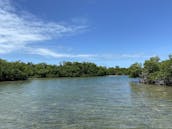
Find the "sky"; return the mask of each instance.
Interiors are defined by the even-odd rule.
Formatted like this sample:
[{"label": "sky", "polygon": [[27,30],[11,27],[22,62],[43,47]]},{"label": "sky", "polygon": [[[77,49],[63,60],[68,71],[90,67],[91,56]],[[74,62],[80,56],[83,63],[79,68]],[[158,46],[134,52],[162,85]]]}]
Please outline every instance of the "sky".
[{"label": "sky", "polygon": [[25,62],[30,62],[37,63],[44,62],[50,64],[59,64],[60,62],[67,61],[91,62],[108,67],[118,66],[127,67],[136,62],[142,63],[147,59],[153,56],[159,56],[162,60],[167,59],[169,54],[172,54],[172,0],[0,0],[0,58],[10,61],[15,61],[19,60]]}]

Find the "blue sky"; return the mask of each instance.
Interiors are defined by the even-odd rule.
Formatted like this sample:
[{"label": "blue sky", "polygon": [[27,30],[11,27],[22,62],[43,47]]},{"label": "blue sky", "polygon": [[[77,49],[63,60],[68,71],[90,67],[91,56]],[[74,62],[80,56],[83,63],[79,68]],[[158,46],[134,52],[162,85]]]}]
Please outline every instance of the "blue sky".
[{"label": "blue sky", "polygon": [[20,60],[26,62],[35,62],[33,63],[45,62],[49,64],[57,64],[64,61],[86,61],[93,62],[99,65],[110,66],[114,66],[118,65],[124,67],[128,66],[135,62],[142,62],[152,56],[160,56],[162,60],[168,58],[168,55],[172,53],[172,0],[0,0],[0,58],[12,61]]}]

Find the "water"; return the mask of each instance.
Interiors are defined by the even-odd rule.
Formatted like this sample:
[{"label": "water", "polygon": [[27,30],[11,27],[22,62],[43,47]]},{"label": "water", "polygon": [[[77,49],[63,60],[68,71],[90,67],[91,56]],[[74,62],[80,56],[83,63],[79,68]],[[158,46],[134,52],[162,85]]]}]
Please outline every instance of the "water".
[{"label": "water", "polygon": [[160,128],[165,129],[172,128],[172,87],[149,86],[138,84],[136,79],[130,79],[125,76],[109,76],[107,77],[81,78],[66,79],[42,79],[14,82],[6,82],[0,83],[0,129],[125,129],[129,128],[136,129],[156,129]]}]

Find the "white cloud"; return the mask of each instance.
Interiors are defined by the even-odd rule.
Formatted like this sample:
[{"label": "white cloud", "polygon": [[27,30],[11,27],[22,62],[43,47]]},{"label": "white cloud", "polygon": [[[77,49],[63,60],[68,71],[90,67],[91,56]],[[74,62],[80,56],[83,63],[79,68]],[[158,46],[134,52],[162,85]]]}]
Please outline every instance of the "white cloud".
[{"label": "white cloud", "polygon": [[96,54],[72,54],[58,53],[48,49],[42,48],[32,49],[34,48],[27,48],[27,52],[31,53],[29,54],[34,54],[48,57],[59,58],[82,58],[94,60],[96,59],[97,60],[101,60],[103,59],[105,61],[109,60],[122,59],[140,59],[153,57],[155,55],[151,55],[139,54],[140,53],[136,54],[102,54],[104,55]]},{"label": "white cloud", "polygon": [[30,43],[39,43],[39,44],[43,41],[50,40],[54,38],[61,37],[68,34],[72,34],[82,30],[84,30],[88,28],[84,25],[87,21],[86,19],[82,18],[76,18],[72,19],[73,22],[79,24],[79,23],[83,24],[79,26],[68,25],[64,25],[52,22],[46,22],[27,12],[23,14],[19,13],[17,9],[15,8],[11,2],[11,0],[0,0],[0,54],[5,54],[14,52],[19,50],[23,50],[28,53],[30,54],[34,54],[44,56],[49,56],[55,58],[76,58],[103,59],[107,60],[118,59],[127,59],[138,58],[142,58],[149,57],[142,54],[120,54],[102,55],[94,54],[96,55],[88,54],[72,54],[58,53],[46,48],[31,48]]},{"label": "white cloud", "polygon": [[[4,54],[16,51],[17,50],[27,50],[31,52],[30,50],[29,44],[32,43],[37,43],[42,41],[51,40],[51,39],[63,36],[67,34],[72,34],[81,30],[85,30],[85,26],[81,26],[63,25],[57,23],[51,22],[44,22],[44,21],[37,18],[33,15],[26,12],[25,12],[24,16],[23,14],[19,14],[18,12],[12,4],[10,0],[0,0],[0,54]],[[46,52],[47,49],[39,48],[35,48],[37,52],[32,52],[33,53],[41,55],[47,55],[55,57],[62,57],[61,54],[56,54],[56,53],[49,50]]]},{"label": "white cloud", "polygon": [[41,48],[35,49],[33,49],[29,48],[31,49],[26,49],[30,52],[28,53],[35,54],[43,56],[50,56],[56,58],[91,58],[95,57],[95,55],[91,55],[87,54],[89,55],[85,54],[65,54],[54,52],[48,49]]},{"label": "white cloud", "polygon": [[141,53],[133,53],[135,54],[131,53],[133,54],[110,54],[96,55],[97,58],[107,60],[113,60],[118,59],[116,60],[121,59],[143,59],[153,57],[153,55],[148,55]]}]

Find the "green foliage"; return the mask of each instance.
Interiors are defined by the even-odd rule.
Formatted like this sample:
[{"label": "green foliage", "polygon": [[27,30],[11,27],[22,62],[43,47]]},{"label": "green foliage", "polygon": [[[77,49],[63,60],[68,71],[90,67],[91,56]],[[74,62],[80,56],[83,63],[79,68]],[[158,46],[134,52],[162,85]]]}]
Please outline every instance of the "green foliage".
[{"label": "green foliage", "polygon": [[140,77],[142,82],[145,83],[151,84],[155,84],[172,85],[172,55],[169,55],[169,59],[164,61],[160,61],[159,57],[153,57],[148,60],[144,61],[143,69],[141,64],[137,63],[132,64],[129,68],[120,68],[119,66],[107,68],[105,67],[95,65],[97,64],[86,62],[81,63],[77,62],[63,62],[62,64],[58,65],[49,65],[45,63],[34,64],[30,62],[28,63],[27,64],[19,61],[15,62],[8,62],[4,60],[0,59],[0,81],[25,80],[29,78],[35,77],[39,78],[54,77],[82,77],[95,76],[116,75],[128,75],[131,77]]},{"label": "green foliage", "polygon": [[126,74],[126,69],[117,67],[115,68],[108,68],[100,66],[95,65],[97,64],[86,62],[81,63],[77,62],[63,62],[62,64],[58,65],[48,65],[45,63],[34,64],[30,62],[28,63],[27,64],[19,61],[15,62],[8,62],[4,60],[0,60],[0,81],[6,81],[19,80],[23,80],[34,77],[40,78],[53,77],[79,77],[98,76],[113,75],[117,75]]},{"label": "green foliage", "polygon": [[153,57],[149,59],[151,60],[146,60],[144,64],[144,69],[143,67],[142,75],[141,77],[144,83],[154,84],[165,85],[172,85],[172,56],[170,55],[169,54],[169,59],[161,62],[158,61],[160,60],[159,57]]},{"label": "green foliage", "polygon": [[110,67],[107,72],[108,72],[109,75],[115,75],[116,73],[115,72],[115,68],[111,67]]},{"label": "green foliage", "polygon": [[107,73],[107,68],[105,67],[100,66],[98,69],[97,75],[100,76],[102,76],[107,75],[108,71]]},{"label": "green foliage", "polygon": [[159,71],[159,57],[153,57],[151,58],[149,59],[151,60],[146,60],[144,64],[144,72],[151,73],[155,73],[153,72]]},{"label": "green foliage", "polygon": [[126,68],[121,68],[118,66],[114,67],[116,68],[111,67],[107,69],[108,75],[128,75],[128,69]]},{"label": "green foliage", "polygon": [[140,77],[142,71],[142,67],[141,64],[137,63],[133,64],[129,67],[129,76],[135,78]]},{"label": "green foliage", "polygon": [[27,71],[28,68],[26,64],[19,62],[17,62],[9,63],[3,60],[0,60],[0,81],[7,80],[9,81],[14,80],[23,80],[27,79],[28,76]]}]

